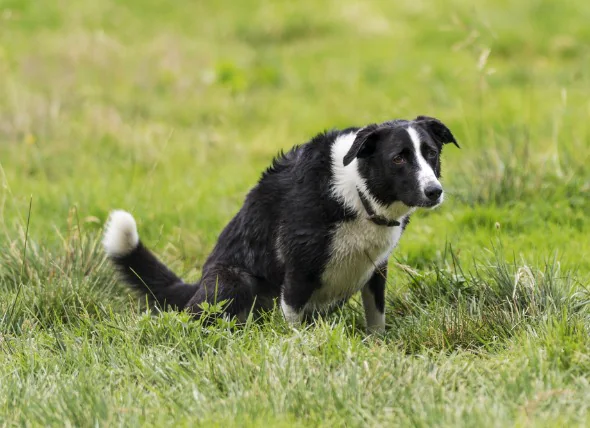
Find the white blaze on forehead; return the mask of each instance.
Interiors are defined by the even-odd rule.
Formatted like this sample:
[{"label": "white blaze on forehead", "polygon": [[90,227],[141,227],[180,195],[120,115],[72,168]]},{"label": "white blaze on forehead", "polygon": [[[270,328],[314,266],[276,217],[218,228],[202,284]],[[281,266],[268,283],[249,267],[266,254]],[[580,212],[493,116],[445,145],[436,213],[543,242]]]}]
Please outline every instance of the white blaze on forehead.
[{"label": "white blaze on forehead", "polygon": [[432,168],[424,158],[422,154],[420,137],[417,130],[410,126],[407,130],[413,144],[418,166],[418,180],[421,192],[429,185],[440,185],[440,184]]}]

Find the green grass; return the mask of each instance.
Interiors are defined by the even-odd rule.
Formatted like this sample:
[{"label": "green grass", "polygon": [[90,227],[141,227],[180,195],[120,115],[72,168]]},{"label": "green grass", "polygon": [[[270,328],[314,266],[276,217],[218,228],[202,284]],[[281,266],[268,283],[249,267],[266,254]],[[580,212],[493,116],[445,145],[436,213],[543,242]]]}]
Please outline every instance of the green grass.
[{"label": "green grass", "polygon": [[[158,2],[151,0],[55,2],[0,0],[0,424],[8,426],[214,425],[221,426],[589,426],[590,366],[590,174],[590,70],[590,3],[579,0],[558,3],[545,0],[467,2],[287,1],[268,2],[240,1]],[[386,334],[366,336],[358,299],[337,313],[299,329],[290,329],[276,312],[263,323],[203,325],[181,313],[148,314],[118,284],[100,249],[100,230],[111,208],[125,208],[137,217],[143,240],[184,278],[195,279],[219,232],[240,206],[244,196],[277,151],[302,142],[324,129],[420,115],[437,116],[452,128],[463,149],[445,148],[443,169],[447,200],[438,211],[416,214],[390,264]]]}]

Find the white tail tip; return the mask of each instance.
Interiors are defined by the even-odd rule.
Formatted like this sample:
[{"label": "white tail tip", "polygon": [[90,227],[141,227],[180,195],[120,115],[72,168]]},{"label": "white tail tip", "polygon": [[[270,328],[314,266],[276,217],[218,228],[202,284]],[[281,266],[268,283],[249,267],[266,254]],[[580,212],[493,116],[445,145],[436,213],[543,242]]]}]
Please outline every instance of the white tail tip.
[{"label": "white tail tip", "polygon": [[110,215],[106,225],[103,241],[104,248],[108,256],[113,257],[122,257],[131,253],[139,245],[139,237],[135,220],[131,214],[122,210],[115,210]]}]

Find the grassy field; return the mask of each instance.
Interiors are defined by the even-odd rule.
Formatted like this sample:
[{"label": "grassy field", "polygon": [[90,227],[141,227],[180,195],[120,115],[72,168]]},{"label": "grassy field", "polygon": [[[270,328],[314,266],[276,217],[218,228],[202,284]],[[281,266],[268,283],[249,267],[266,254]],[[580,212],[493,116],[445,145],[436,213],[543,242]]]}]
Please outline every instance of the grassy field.
[{"label": "grassy field", "polygon": [[[580,0],[399,2],[300,0],[296,2],[108,0],[48,1],[0,0],[0,424],[6,426],[195,426],[590,426],[590,167],[590,2]],[[239,208],[244,196],[277,151],[302,142],[324,129],[420,115],[436,116],[448,124],[464,149],[445,149],[443,171],[447,200],[439,210],[416,215],[390,263],[387,333],[379,337],[365,335],[359,301],[353,301],[344,310],[300,329],[290,329],[276,312],[264,323],[201,325],[181,313],[149,314],[117,284],[100,246],[101,228],[111,208],[125,208],[137,216],[142,239],[187,280],[195,279],[220,230]]]}]

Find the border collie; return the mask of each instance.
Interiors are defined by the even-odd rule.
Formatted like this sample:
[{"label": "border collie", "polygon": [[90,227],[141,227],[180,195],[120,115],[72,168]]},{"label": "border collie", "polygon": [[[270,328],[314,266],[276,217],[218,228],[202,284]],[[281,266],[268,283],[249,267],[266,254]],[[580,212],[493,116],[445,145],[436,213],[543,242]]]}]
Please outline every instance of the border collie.
[{"label": "border collie", "polygon": [[370,331],[382,331],[385,327],[385,292],[388,258],[398,242],[412,213],[419,207],[432,208],[441,204],[444,196],[439,179],[441,172],[440,154],[444,144],[453,143],[459,147],[451,131],[438,119],[419,115],[415,120],[394,120],[362,127],[324,132],[305,143],[277,156],[245,199],[243,206],[221,233],[213,250],[203,266],[202,278],[196,284],[186,284],[158,260],[139,240],[135,219],[125,211],[112,211],[106,227],[103,244],[107,254],[127,284],[160,308],[186,309],[195,316],[202,315],[202,303],[225,301],[224,314],[244,320],[251,310],[271,310],[278,300],[287,321],[296,324],[313,312],[333,308],[361,290],[367,326]]}]

